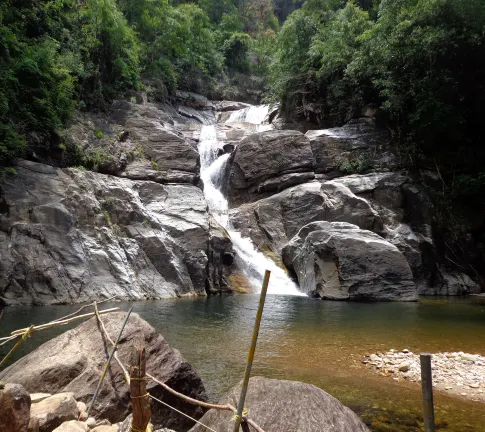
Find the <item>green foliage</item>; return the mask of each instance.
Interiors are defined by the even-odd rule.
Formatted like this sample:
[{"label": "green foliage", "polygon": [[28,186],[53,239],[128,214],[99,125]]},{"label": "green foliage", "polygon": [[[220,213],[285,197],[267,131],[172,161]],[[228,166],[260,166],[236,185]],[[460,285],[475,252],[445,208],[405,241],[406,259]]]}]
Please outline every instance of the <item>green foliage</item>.
[{"label": "green foliage", "polygon": [[96,138],[99,139],[103,138],[104,137],[104,133],[100,130],[96,130],[95,133]]},{"label": "green foliage", "polygon": [[374,167],[372,161],[371,161],[363,155],[359,155],[354,158],[345,161],[341,164],[339,168],[343,173],[348,174],[364,174],[371,171]]},{"label": "green foliage", "polygon": [[246,33],[238,32],[232,34],[229,38],[225,40],[222,46],[222,52],[225,58],[226,66],[240,72],[248,72],[250,67],[248,56],[249,47],[251,42],[251,37]]}]

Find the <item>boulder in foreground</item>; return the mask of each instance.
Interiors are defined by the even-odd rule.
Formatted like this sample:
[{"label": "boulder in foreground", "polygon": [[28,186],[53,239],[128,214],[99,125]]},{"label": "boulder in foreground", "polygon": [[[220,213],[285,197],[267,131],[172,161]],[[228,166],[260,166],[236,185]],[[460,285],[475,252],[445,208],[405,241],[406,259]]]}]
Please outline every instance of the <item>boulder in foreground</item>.
[{"label": "boulder in foreground", "polygon": [[[89,402],[98,382],[100,374],[111,350],[111,346],[99,332],[97,320],[93,318],[66,332],[44,344],[0,373],[2,381],[21,384],[30,392],[45,392],[53,394],[64,392],[72,392],[77,401]],[[147,356],[146,371],[176,390],[197,399],[206,400],[206,395],[204,385],[194,369],[188,364],[177,350],[170,348],[162,335],[137,315],[133,313],[130,317],[123,333],[118,350],[118,356],[123,363],[129,363],[133,340],[140,338],[145,341]],[[113,361],[107,373],[92,412],[98,418],[107,419],[113,423],[121,421],[128,415],[131,406],[128,386],[117,363]],[[153,404],[152,424],[156,427],[174,427],[180,432],[189,429],[193,424],[184,417],[159,404]],[[195,418],[199,418],[203,414],[203,410],[169,394],[157,384],[150,382],[146,389],[154,396],[160,399]],[[109,313],[102,316],[108,333],[114,340],[120,331],[125,312]]]},{"label": "boulder in foreground", "polygon": [[[322,390],[312,385],[291,381],[285,381],[260,377],[252,377],[250,381],[245,405],[249,410],[249,417],[267,432],[369,432],[369,430],[356,414],[337,400]],[[231,412],[211,409],[204,415],[200,421],[218,432],[232,432],[234,427]],[[241,389],[241,383],[228,392],[219,403],[229,403],[236,407]],[[189,431],[192,432],[204,432],[207,430],[198,424]]]}]

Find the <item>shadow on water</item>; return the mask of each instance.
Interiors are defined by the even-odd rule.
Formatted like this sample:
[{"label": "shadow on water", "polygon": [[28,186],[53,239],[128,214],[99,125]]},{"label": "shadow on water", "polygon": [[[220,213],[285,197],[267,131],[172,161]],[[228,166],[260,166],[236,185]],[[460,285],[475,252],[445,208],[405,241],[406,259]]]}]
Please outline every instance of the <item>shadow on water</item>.
[{"label": "shadow on water", "polygon": [[[485,303],[477,299],[423,299],[418,303],[371,303],[327,302],[303,297],[283,296],[268,296],[252,375],[299,380],[319,386],[355,410],[374,431],[418,432],[422,430],[420,389],[417,383],[397,382],[370,371],[360,362],[366,353],[406,348],[414,352],[461,351],[485,355],[483,336],[485,328]],[[202,376],[211,398],[216,400],[242,377],[258,301],[258,297],[252,295],[234,296],[126,303],[118,303],[119,308],[126,309],[130,306],[163,334],[171,345],[177,348]],[[485,432],[485,408],[482,404],[436,392],[435,396],[437,429],[449,432]],[[0,323],[0,337],[15,329],[49,321],[76,310],[78,306],[46,306],[5,309],[3,319]],[[73,325],[37,333],[15,354],[17,358]]]}]

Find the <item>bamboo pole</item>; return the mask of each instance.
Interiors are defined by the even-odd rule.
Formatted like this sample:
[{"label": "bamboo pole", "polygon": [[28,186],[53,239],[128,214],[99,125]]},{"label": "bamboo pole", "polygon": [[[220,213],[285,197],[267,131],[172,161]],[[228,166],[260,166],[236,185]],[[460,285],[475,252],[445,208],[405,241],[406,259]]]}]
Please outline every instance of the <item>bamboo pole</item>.
[{"label": "bamboo pole", "polygon": [[[55,321],[40,325],[32,327],[31,332],[33,332],[45,329],[54,327],[59,325],[63,325],[81,319],[95,316],[95,312],[91,312],[93,313],[89,313],[77,316],[67,319],[60,321]],[[24,333],[30,329],[28,328],[24,328],[11,332],[11,335],[20,335]],[[111,309],[107,309],[99,311],[99,315],[113,312],[119,310],[119,308],[112,308]]]},{"label": "bamboo pole", "polygon": [[130,370],[130,392],[132,403],[132,420],[131,427],[132,431],[137,431],[144,432],[146,431],[152,415],[151,404],[148,393],[146,389],[146,381],[145,377],[146,367],[146,353],[144,341],[140,340],[135,341],[132,350],[132,354]]},{"label": "bamboo pole", "polygon": [[435,432],[434,407],[433,397],[432,378],[431,358],[431,354],[425,353],[420,353],[421,374],[421,378],[423,399],[422,404],[423,408],[424,428],[424,432]]},{"label": "bamboo pole", "polygon": [[243,419],[242,414],[247,393],[248,385],[253,361],[260,327],[269,280],[271,272],[266,270],[264,277],[259,304],[254,327],[252,339],[248,356],[246,366],[240,397],[237,408],[237,412],[235,418],[234,432],[238,432]]},{"label": "bamboo pole", "polygon": [[[96,317],[100,326],[101,326],[102,332],[113,347],[116,345],[109,335],[99,314],[98,305],[95,301],[93,304]],[[122,363],[119,359],[117,351],[115,351],[114,356],[115,359],[122,370],[126,381],[129,385],[130,383],[130,376]]]},{"label": "bamboo pole", "polygon": [[94,403],[97,397],[98,393],[103,381],[110,364],[122,335],[124,329],[126,325],[130,315],[132,311],[132,308],[130,308],[126,316],[114,345],[102,373],[96,389],[94,393],[90,404],[87,410],[88,417]]}]

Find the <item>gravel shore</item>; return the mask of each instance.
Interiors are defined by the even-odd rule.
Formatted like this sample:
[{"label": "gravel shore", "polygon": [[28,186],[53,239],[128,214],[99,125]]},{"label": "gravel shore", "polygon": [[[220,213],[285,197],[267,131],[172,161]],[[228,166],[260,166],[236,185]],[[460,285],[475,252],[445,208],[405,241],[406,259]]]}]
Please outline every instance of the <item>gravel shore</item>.
[{"label": "gravel shore", "polygon": [[[437,390],[459,395],[475,401],[485,402],[485,357],[480,355],[458,352],[432,353],[433,386]],[[383,376],[392,377],[395,381],[407,380],[415,382],[421,382],[419,354],[415,354],[406,349],[398,351],[392,349],[385,353],[377,353],[366,355],[362,362]]]}]

